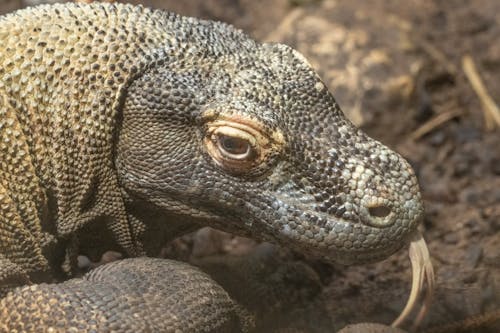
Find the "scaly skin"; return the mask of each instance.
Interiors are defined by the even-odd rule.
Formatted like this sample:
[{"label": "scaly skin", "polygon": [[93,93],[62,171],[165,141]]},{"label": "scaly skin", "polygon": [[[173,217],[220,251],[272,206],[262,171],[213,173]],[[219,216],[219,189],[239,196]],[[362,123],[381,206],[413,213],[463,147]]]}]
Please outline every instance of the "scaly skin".
[{"label": "scaly skin", "polygon": [[422,208],[417,182],[409,164],[399,155],[368,137],[346,119],[332,96],[303,56],[285,45],[257,43],[229,25],[126,5],[94,4],[88,5],[64,4],[26,9],[0,18],[0,224],[0,288],[4,293],[19,285],[66,279],[75,270],[77,253],[96,258],[106,250],[121,250],[130,256],[155,255],[164,242],[203,224],[263,240],[270,240],[291,248],[345,264],[354,264],[384,259],[403,246],[420,221]]},{"label": "scaly skin", "polygon": [[[79,279],[72,279],[59,284],[40,284],[33,287],[16,288],[3,299],[0,309],[0,332],[44,332],[51,328],[53,332],[177,332],[236,332],[245,329],[245,322],[240,320],[238,307],[221,287],[214,284],[210,277],[193,267],[183,263],[164,259],[148,258],[135,258],[118,261],[102,266]],[[164,277],[169,277],[169,282],[165,284]]]}]

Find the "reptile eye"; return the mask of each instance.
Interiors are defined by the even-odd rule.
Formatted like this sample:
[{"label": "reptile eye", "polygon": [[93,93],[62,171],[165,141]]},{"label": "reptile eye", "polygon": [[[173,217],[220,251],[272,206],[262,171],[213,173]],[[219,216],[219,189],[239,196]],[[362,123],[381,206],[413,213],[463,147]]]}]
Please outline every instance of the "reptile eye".
[{"label": "reptile eye", "polygon": [[256,158],[258,149],[259,149],[255,136],[246,130],[229,126],[222,126],[215,128],[212,134],[213,148],[215,151],[215,156],[218,161],[223,164],[227,162],[231,163],[231,161],[238,162],[250,162]]},{"label": "reptile eye", "polygon": [[[272,156],[280,151],[284,143],[283,137],[280,131],[276,130],[275,132],[264,131],[265,126],[254,119],[244,119],[242,116],[233,118],[222,118],[207,121],[204,128],[205,131],[203,141],[204,149],[216,164],[227,172],[235,175],[252,174],[255,170],[265,170],[258,167],[269,161]],[[213,116],[209,109],[206,116]]]},{"label": "reptile eye", "polygon": [[252,149],[251,144],[245,139],[238,137],[228,136],[230,135],[219,134],[217,137],[217,144],[218,148],[223,155],[229,158],[238,160],[242,160],[247,159],[251,155]]},{"label": "reptile eye", "polygon": [[233,173],[243,173],[251,169],[261,161],[261,152],[262,148],[258,139],[258,135],[255,130],[237,123],[230,123],[226,121],[217,123],[209,126],[207,135],[204,142],[208,152],[217,164],[227,170]]}]

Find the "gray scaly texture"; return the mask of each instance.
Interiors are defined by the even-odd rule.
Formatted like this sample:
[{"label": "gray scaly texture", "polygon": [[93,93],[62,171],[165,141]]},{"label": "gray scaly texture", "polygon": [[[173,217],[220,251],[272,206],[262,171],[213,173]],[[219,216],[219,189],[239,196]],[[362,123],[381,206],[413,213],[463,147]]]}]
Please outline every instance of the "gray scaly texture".
[{"label": "gray scaly texture", "polygon": [[111,4],[67,4],[30,8],[0,17],[0,220],[0,288],[2,295],[18,285],[64,280],[74,274],[78,253],[97,259],[105,250],[119,250],[130,256],[156,255],[164,242],[203,225],[274,242],[333,261],[350,264],[382,260],[402,247],[419,223],[423,212],[416,178],[405,159],[362,133],[346,119],[328,90],[303,56],[286,45],[257,43],[229,25],[129,5]]}]

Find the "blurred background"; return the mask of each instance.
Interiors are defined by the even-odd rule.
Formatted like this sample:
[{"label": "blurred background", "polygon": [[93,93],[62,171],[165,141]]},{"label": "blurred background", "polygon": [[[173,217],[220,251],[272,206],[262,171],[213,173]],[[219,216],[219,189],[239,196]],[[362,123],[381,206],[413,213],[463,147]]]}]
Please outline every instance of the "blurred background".
[{"label": "blurred background", "polygon": [[[126,2],[174,11],[180,14],[228,22],[243,30],[258,40],[286,43],[303,53],[319,73],[348,117],[370,135],[396,150],[409,160],[418,174],[426,207],[426,216],[422,229],[429,245],[437,276],[437,295],[423,326],[425,330],[442,325],[441,332],[500,332],[500,110],[500,1],[496,0],[420,0],[397,1],[393,0],[265,0],[131,0]],[[296,332],[326,332],[351,322],[370,321],[390,323],[403,307],[410,289],[411,272],[406,253],[400,253],[381,263],[359,267],[344,267],[328,265],[312,258],[304,258],[294,254],[285,254],[283,258],[304,261],[317,271],[325,287],[310,305],[281,315],[276,321],[276,326],[298,327]],[[238,256],[251,252],[256,245],[254,241],[229,235],[206,228],[165,246],[162,255],[193,261],[209,256]],[[30,5],[55,1],[25,0],[0,0],[0,14]],[[481,321],[480,315],[491,316],[478,328],[470,328],[459,321],[468,318]]]}]

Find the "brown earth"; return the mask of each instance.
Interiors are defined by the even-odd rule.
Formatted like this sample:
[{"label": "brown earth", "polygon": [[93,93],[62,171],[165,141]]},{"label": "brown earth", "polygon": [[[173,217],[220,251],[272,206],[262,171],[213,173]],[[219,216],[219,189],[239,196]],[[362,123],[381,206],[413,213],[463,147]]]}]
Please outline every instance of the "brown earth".
[{"label": "brown earth", "polygon": [[[348,116],[368,133],[398,151],[410,161],[417,172],[426,206],[426,216],[422,228],[430,249],[437,276],[437,295],[421,330],[428,331],[433,327],[457,322],[469,317],[496,312],[493,322],[469,330],[463,323],[442,332],[500,332],[500,125],[485,117],[484,106],[464,73],[463,60],[467,54],[471,57],[483,82],[495,102],[500,104],[500,2],[496,0],[405,1],[385,0],[368,1],[262,0],[200,0],[186,1],[164,0],[132,0],[128,2],[172,10],[182,14],[225,21],[242,28],[257,39],[285,42],[301,51],[319,72]],[[381,263],[359,267],[337,267],[309,259],[309,264],[319,271],[326,286],[319,297],[307,307],[295,310],[276,319],[277,328],[284,322],[308,332],[331,332],[349,323],[367,321],[390,323],[402,309],[409,293],[410,269],[406,253],[400,253]],[[246,254],[256,242],[204,229],[192,236],[181,238],[166,248],[167,255],[192,259],[218,254]],[[0,14],[22,5],[20,0],[0,0]]]}]

